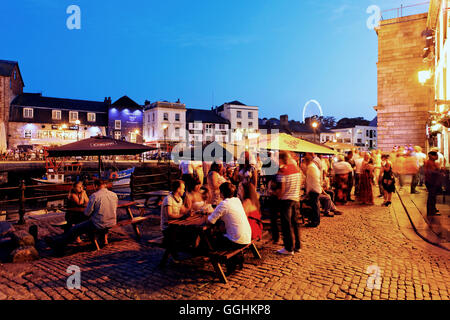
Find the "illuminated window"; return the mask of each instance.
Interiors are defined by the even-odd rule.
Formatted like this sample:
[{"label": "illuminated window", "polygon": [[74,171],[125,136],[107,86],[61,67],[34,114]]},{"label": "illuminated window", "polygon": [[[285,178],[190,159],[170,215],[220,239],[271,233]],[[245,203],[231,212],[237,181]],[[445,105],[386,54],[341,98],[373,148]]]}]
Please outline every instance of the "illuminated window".
[{"label": "illuminated window", "polygon": [[121,132],[119,131],[115,131],[114,133],[114,137],[116,140],[120,140],[121,138]]},{"label": "illuminated window", "polygon": [[78,112],[74,111],[70,111],[69,114],[69,122],[73,123],[77,121],[75,120],[78,120]]},{"label": "illuminated window", "polygon": [[31,139],[32,137],[32,131],[31,129],[27,129],[25,130],[24,131],[24,138]]},{"label": "illuminated window", "polygon": [[132,132],[130,134],[130,142],[135,143],[136,143],[136,139],[137,137],[136,133]]},{"label": "illuminated window", "polygon": [[96,114],[94,113],[87,113],[87,118],[88,122],[95,122],[96,120]]},{"label": "illuminated window", "polygon": [[253,126],[253,122],[249,122],[248,125],[249,128],[252,128]]},{"label": "illuminated window", "polygon": [[33,118],[33,109],[31,108],[24,108],[23,111],[23,117],[26,118]]},{"label": "illuminated window", "polygon": [[52,110],[52,119],[55,120],[61,120],[61,111],[59,110]]},{"label": "illuminated window", "polygon": [[114,124],[115,122],[115,128],[116,130],[120,130],[121,128],[121,120],[115,120]]}]

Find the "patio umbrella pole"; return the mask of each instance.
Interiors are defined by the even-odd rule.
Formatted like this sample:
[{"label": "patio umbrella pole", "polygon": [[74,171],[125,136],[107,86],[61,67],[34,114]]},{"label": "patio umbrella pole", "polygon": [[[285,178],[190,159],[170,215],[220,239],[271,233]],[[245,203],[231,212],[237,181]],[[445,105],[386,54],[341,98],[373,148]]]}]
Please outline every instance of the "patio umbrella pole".
[{"label": "patio umbrella pole", "polygon": [[99,179],[101,179],[101,155],[98,155],[98,169]]}]

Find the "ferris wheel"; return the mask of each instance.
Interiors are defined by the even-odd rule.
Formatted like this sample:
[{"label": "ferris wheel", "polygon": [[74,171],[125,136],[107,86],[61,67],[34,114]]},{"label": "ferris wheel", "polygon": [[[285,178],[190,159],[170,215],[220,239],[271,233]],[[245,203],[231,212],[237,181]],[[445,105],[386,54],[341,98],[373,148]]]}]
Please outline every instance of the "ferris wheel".
[{"label": "ferris wheel", "polygon": [[306,110],[308,106],[308,105],[312,103],[316,105],[320,112],[320,115],[322,118],[323,114],[322,108],[320,104],[317,100],[312,99],[307,102],[306,103],[303,108],[303,122],[305,122],[305,118]]}]

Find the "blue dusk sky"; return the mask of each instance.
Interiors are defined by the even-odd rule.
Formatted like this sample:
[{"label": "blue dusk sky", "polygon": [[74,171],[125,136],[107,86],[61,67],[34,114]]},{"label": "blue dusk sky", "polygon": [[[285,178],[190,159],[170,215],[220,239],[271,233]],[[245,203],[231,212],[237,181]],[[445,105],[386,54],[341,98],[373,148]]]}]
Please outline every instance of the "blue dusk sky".
[{"label": "blue dusk sky", "polygon": [[[324,115],[338,118],[362,116],[370,120],[377,115],[372,106],[377,105],[377,35],[365,25],[372,14],[365,12],[370,5],[377,5],[383,10],[424,2],[419,0],[406,1],[394,0],[182,0],[107,0],[16,0],[3,2],[0,14],[0,28],[3,32],[0,59],[18,61],[25,84],[25,92],[42,92],[45,96],[103,101],[104,97],[111,96],[113,101],[126,94],[141,105],[146,99],[175,101],[179,98],[189,108],[206,108],[234,100],[260,107],[260,117],[277,117],[281,114],[288,114],[290,119],[301,120],[303,106],[309,99],[316,99],[322,106]],[[65,23],[69,16],[66,12],[69,5],[78,5],[81,10],[81,30],[69,30]],[[408,14],[428,11],[427,4],[404,11]],[[312,104],[307,114],[316,112]],[[382,14],[392,18],[393,11]]]}]

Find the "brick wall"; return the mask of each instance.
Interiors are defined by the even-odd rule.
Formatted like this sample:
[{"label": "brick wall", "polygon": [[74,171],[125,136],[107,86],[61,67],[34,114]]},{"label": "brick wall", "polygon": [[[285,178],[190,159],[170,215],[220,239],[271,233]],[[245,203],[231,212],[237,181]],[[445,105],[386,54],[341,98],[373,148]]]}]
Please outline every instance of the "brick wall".
[{"label": "brick wall", "polygon": [[[421,35],[422,31],[426,29],[427,13],[416,15],[382,21],[377,31],[378,37],[378,75],[378,104],[376,108],[378,117],[378,147],[385,151],[391,150],[393,146],[411,144],[426,147],[426,124],[428,117],[428,110],[435,109],[430,100],[432,94],[431,87],[421,85],[418,81],[418,72],[427,68],[423,61],[422,57],[425,40]],[[432,84],[434,80],[430,79],[428,83]]]}]

